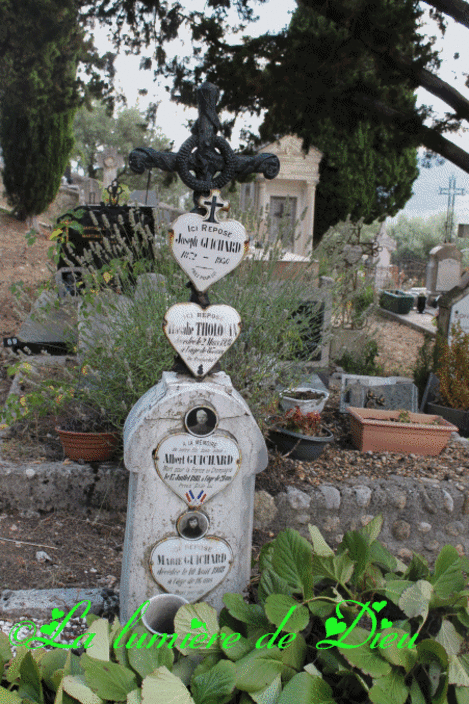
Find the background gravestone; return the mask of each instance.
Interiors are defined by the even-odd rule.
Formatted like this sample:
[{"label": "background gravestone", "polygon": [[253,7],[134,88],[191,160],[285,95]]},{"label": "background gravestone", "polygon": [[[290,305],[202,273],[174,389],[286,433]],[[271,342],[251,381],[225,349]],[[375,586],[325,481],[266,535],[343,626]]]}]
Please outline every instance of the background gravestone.
[{"label": "background gravestone", "polygon": [[430,252],[429,260],[427,264],[426,283],[426,287],[430,296],[440,294],[450,290],[455,286],[459,285],[461,278],[461,267],[462,255],[458,248],[452,243],[447,243],[434,247]]},{"label": "background gravestone", "polygon": [[438,329],[441,334],[451,342],[451,327],[457,323],[461,325],[462,331],[469,334],[469,281],[462,287],[455,287],[440,298],[439,303]]},{"label": "background gravestone", "polygon": [[117,152],[117,148],[113,147],[106,147],[97,157],[97,163],[103,170],[103,188],[107,188],[117,176],[117,171],[124,166],[124,158]]},{"label": "background gravestone", "polygon": [[343,374],[341,383],[340,412],[344,414],[349,406],[363,408],[367,405],[385,410],[392,410],[403,409],[417,412],[418,404],[418,390],[409,378],[401,377],[378,377],[348,374]]}]

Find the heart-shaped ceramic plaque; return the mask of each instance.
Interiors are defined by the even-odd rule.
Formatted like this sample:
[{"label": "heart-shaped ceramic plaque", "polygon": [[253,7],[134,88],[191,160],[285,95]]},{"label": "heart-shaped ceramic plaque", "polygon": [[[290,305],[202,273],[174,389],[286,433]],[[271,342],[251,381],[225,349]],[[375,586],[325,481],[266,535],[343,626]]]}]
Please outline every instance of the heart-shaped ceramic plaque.
[{"label": "heart-shaped ceramic plaque", "polygon": [[196,508],[208,501],[232,482],[239,468],[241,458],[237,442],[220,433],[213,434],[206,438],[193,437],[187,433],[179,433],[170,435],[163,439],[158,446],[154,455],[155,466],[158,474],[167,486],[192,508]]},{"label": "heart-shaped ceramic plaque", "polygon": [[158,542],[153,548],[150,557],[150,569],[153,577],[159,586],[167,592],[185,597],[189,602],[195,602],[212,590],[226,578],[233,561],[233,551],[227,542],[219,538],[207,537],[194,541],[186,540],[180,537],[171,537]]},{"label": "heart-shaped ceramic plaque", "polygon": [[205,292],[211,285],[225,276],[239,265],[247,250],[249,239],[242,224],[234,220],[226,220],[219,222],[209,222],[202,216],[196,213],[187,213],[177,218],[172,225],[169,235],[169,245],[173,256],[199,292]]},{"label": "heart-shaped ceramic plaque", "polygon": [[183,360],[195,377],[204,377],[235,341],[240,333],[241,325],[241,318],[235,309],[227,305],[212,305],[204,309],[196,303],[178,303],[171,307],[165,314],[163,325],[164,332],[171,345]]}]

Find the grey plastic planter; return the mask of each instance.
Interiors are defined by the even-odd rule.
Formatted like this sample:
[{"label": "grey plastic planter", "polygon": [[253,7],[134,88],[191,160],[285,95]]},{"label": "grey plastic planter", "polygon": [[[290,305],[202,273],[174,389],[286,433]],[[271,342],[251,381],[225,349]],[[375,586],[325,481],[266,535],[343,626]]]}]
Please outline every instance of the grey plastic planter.
[{"label": "grey plastic planter", "polygon": [[329,431],[325,431],[329,434],[324,437],[315,437],[307,436],[281,428],[274,428],[269,429],[268,438],[269,443],[282,453],[285,454],[290,453],[289,457],[300,460],[311,461],[320,456],[326,446],[334,440],[334,435]]}]

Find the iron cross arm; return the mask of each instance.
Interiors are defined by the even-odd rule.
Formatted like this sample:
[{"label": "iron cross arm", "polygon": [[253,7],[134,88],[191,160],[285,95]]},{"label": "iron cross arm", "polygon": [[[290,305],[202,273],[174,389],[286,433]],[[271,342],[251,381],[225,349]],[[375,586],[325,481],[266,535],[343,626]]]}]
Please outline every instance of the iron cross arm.
[{"label": "iron cross arm", "polygon": [[279,173],[280,165],[278,157],[273,154],[263,153],[253,156],[235,154],[226,140],[216,134],[221,126],[215,109],[220,91],[212,84],[205,82],[197,91],[199,116],[192,128],[192,136],[185,141],[177,153],[169,152],[161,152],[145,147],[134,149],[129,156],[129,166],[135,172],[141,174],[147,169],[155,167],[165,171],[176,172],[187,186],[197,193],[205,193],[213,189],[219,189],[234,179],[242,179],[252,173],[261,173],[268,179],[274,179]]},{"label": "iron cross arm", "polygon": [[[149,147],[135,148],[129,156],[129,166],[136,173],[141,174],[146,170],[156,167],[164,171],[177,172],[177,153],[167,152],[159,152]],[[269,180],[273,179],[279,174],[280,164],[277,156],[269,153],[263,153],[253,156],[248,156],[235,154],[235,171],[233,179],[242,179],[253,173],[261,173]],[[224,167],[223,157],[215,152],[213,159],[217,171],[222,171]],[[196,157],[191,155],[189,162],[189,170],[196,170],[197,164]]]}]

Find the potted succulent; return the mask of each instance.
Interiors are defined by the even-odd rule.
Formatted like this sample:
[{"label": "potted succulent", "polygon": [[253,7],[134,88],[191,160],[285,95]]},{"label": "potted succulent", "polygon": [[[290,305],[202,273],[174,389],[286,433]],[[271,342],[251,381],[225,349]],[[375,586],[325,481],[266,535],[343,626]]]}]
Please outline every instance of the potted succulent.
[{"label": "potted succulent", "polygon": [[334,440],[333,434],[321,422],[321,415],[316,411],[303,414],[300,408],[296,407],[288,410],[282,415],[271,416],[269,419],[268,440],[275,448],[294,459],[311,461],[317,458],[328,444]]},{"label": "potted succulent", "polygon": [[380,451],[405,452],[423,455],[437,455],[446,447],[450,434],[458,429],[446,420],[437,415],[430,415],[410,412],[406,410],[389,410],[358,408],[349,406],[347,410],[351,417],[351,432],[354,445],[361,451]]},{"label": "potted succulent", "polygon": [[291,389],[287,389],[281,392],[280,397],[280,405],[285,412],[298,406],[303,413],[308,413],[316,411],[319,413],[323,410],[325,404],[330,395],[327,391],[313,388],[300,386]]},{"label": "potted succulent", "polygon": [[436,372],[439,382],[439,389],[434,398],[426,404],[425,410],[429,413],[435,413],[441,416],[458,428],[461,435],[469,436],[469,333],[464,333],[459,322],[451,328],[451,341],[450,345],[445,339],[440,345],[440,352],[436,366]]}]

